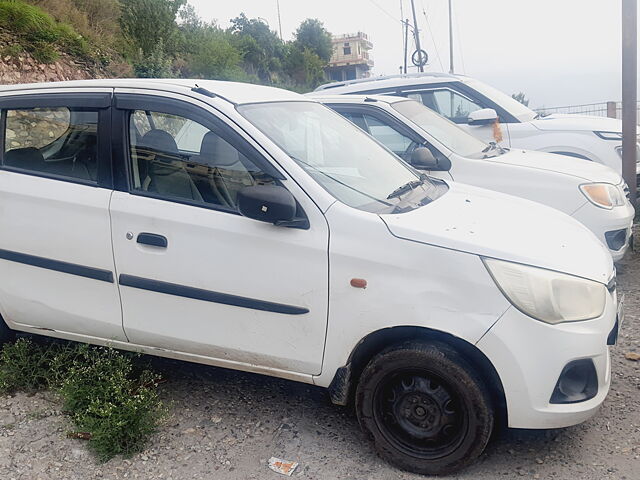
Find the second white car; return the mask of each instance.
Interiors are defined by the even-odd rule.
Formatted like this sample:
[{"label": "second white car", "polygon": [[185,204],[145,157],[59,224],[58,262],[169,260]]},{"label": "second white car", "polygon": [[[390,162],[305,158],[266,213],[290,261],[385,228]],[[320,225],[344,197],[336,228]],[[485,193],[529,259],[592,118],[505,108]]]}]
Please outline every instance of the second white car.
[{"label": "second white car", "polygon": [[606,166],[562,155],[503,148],[495,144],[488,145],[467,133],[452,122],[442,117],[416,101],[401,97],[382,95],[367,96],[357,95],[336,95],[332,96],[312,95],[349,119],[414,167],[429,171],[431,175],[506,193],[542,203],[567,213],[587,226],[609,249],[615,261],[622,259],[630,244],[632,223],[635,212],[626,195],[626,185],[618,173]]}]

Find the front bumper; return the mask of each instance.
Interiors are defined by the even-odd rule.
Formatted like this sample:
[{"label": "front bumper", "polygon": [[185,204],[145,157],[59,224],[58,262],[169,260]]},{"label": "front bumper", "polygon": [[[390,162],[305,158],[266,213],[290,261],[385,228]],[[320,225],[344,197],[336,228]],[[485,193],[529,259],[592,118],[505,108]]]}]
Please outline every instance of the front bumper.
[{"label": "front bumper", "polygon": [[[598,207],[588,201],[572,214],[572,217],[579,221],[593,232],[597,237],[609,250],[615,263],[622,259],[629,248],[630,241],[632,236],[632,227],[635,210],[628,200],[624,206],[615,207],[610,210]],[[624,241],[620,242],[616,240],[621,236],[620,230],[624,231]]]},{"label": "front bumper", "polygon": [[[532,319],[512,307],[499,320],[482,338],[476,345],[493,364],[501,380],[505,394],[509,427],[539,429],[564,427],[580,423],[593,416],[608,394],[611,379],[609,350],[607,344],[608,338],[616,323],[617,304],[615,290],[608,298],[604,314],[598,319],[552,325]],[[595,367],[597,378],[597,391],[591,399],[576,403],[551,403],[551,399],[563,369],[571,362],[588,358]]]}]

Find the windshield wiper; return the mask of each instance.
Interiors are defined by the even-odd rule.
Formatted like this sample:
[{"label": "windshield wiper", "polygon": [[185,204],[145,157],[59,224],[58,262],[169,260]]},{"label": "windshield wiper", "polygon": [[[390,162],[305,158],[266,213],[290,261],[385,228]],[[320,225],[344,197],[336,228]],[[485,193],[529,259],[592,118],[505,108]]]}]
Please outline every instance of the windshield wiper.
[{"label": "windshield wiper", "polygon": [[331,180],[360,194],[384,205],[389,207],[394,206],[391,204],[359,190],[346,183],[345,183],[330,175],[324,172],[320,169],[308,163],[303,161],[296,157],[291,156],[292,159],[300,164],[305,166],[323,175]]},{"label": "windshield wiper", "polygon": [[387,199],[390,199],[398,197],[403,194],[413,190],[418,187],[424,184],[425,179],[426,175],[424,176],[421,175],[419,179],[410,181],[402,185],[395,190],[387,196]]}]

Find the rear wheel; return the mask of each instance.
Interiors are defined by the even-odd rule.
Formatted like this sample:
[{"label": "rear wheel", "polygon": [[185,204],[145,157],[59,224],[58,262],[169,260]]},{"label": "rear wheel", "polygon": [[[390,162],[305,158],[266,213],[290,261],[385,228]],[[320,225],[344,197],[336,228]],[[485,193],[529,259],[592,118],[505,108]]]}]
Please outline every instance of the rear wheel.
[{"label": "rear wheel", "polygon": [[481,379],[464,358],[446,344],[435,342],[403,344],[384,351],[372,359],[361,376],[356,393],[356,409],[360,425],[372,435],[378,452],[384,459],[405,470],[423,474],[448,474],[464,468],[482,453],[490,437],[494,423],[493,411],[487,390]]}]

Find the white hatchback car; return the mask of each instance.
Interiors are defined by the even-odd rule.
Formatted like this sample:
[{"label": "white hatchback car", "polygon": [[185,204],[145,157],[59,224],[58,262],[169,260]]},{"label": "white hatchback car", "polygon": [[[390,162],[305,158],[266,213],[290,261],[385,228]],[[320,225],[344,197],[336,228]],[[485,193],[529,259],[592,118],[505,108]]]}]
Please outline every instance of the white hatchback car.
[{"label": "white hatchback car", "polygon": [[628,248],[632,235],[632,223],[636,211],[626,197],[627,187],[619,174],[604,165],[589,163],[573,158],[545,153],[502,148],[489,145],[468,134],[453,123],[417,102],[403,97],[376,95],[330,95],[314,94],[310,95],[345,116],[403,159],[417,168],[428,171],[431,175],[506,193],[542,203],[571,215],[590,229],[610,250],[615,262],[621,260]]},{"label": "white hatchback car", "polygon": [[[287,91],[254,85],[207,81],[139,79],[87,81],[1,87],[0,246],[0,336],[7,338],[14,330],[91,343],[270,375],[327,387],[335,404],[354,403],[361,426],[371,434],[381,455],[401,468],[428,474],[452,472],[466,466],[483,451],[498,416],[515,428],[550,428],[580,423],[595,413],[607,394],[611,380],[609,346],[615,343],[622,317],[610,252],[583,225],[557,210],[508,195],[422,176],[358,128],[318,102]],[[201,132],[196,146],[185,132],[186,125]]]},{"label": "white hatchback car", "polygon": [[[486,143],[494,140],[494,123],[498,119],[502,128],[503,146],[563,154],[604,164],[621,173],[622,163],[621,151],[622,129],[620,120],[597,116],[553,114],[542,116],[502,92],[475,79],[466,76],[437,73],[422,73],[418,74],[397,75],[333,83],[320,86],[315,90],[327,94],[386,94],[403,96],[416,100],[459,125],[470,133]],[[636,169],[640,174],[640,145],[637,151]]]}]

